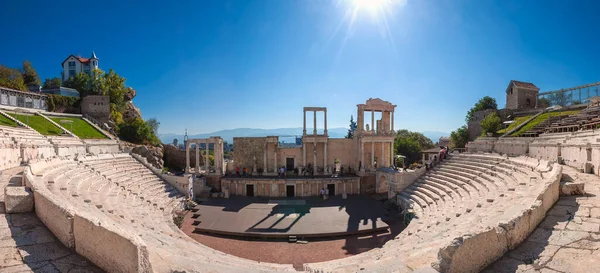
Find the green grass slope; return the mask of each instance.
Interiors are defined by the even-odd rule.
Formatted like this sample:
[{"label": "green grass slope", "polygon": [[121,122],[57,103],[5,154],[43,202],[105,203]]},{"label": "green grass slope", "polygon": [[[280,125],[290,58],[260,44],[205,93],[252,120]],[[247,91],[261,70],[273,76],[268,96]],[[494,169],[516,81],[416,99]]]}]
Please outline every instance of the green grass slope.
[{"label": "green grass slope", "polygon": [[40,116],[36,115],[25,115],[19,114],[15,115],[14,113],[9,113],[9,115],[31,127],[38,132],[43,135],[61,135],[61,129],[56,126],[44,118]]},{"label": "green grass slope", "polygon": [[[80,118],[76,117],[48,117],[52,120],[66,129],[70,131],[77,136],[82,139],[106,139],[107,137],[88,123],[84,120]],[[72,128],[70,123],[62,123],[61,120],[67,120],[72,121]]]},{"label": "green grass slope", "polygon": [[497,130],[497,134],[503,134],[512,130],[527,120],[533,116],[534,115],[529,115],[527,116],[519,117],[515,118],[515,121],[509,125],[506,129],[502,129],[498,131]]},{"label": "green grass slope", "polygon": [[[543,113],[532,120],[517,131],[510,135],[513,136],[519,136],[524,133],[526,132],[535,126],[547,120],[548,119],[548,115],[547,113]],[[572,115],[577,113],[581,110],[570,110],[572,111],[551,112],[550,115],[551,117]]]},{"label": "green grass slope", "polygon": [[17,123],[12,120],[8,118],[3,115],[0,114],[0,124],[1,126],[5,126],[16,127],[17,125]]}]

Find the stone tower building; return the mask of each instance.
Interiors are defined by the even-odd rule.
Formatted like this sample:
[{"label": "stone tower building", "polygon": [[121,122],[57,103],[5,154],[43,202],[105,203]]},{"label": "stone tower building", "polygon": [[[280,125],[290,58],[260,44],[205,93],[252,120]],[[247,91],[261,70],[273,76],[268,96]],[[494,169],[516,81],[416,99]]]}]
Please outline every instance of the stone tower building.
[{"label": "stone tower building", "polygon": [[537,107],[537,101],[539,89],[538,87],[531,83],[511,80],[506,90],[506,109],[531,109]]}]

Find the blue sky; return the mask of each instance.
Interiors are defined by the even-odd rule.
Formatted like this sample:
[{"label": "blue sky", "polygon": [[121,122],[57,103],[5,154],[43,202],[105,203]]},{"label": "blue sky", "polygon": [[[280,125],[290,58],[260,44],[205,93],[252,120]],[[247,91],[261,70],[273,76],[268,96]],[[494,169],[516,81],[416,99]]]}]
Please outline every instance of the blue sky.
[{"label": "blue sky", "polygon": [[511,79],[533,82],[544,91],[569,87],[599,81],[600,61],[600,1],[529,1],[387,0],[383,12],[365,8],[358,10],[352,25],[350,19],[354,5],[353,0],[177,1],[9,1],[0,2],[0,24],[4,26],[0,50],[0,64],[18,68],[24,59],[30,60],[42,78],[60,76],[62,61],[70,54],[88,57],[93,49],[99,58],[100,68],[106,71],[111,68],[127,79],[127,84],[138,91],[134,101],[146,118],[157,117],[161,123],[160,133],[182,133],[185,127],[193,134],[241,127],[262,128],[301,127],[303,106],[323,106],[328,108],[328,127],[347,127],[350,115],[356,115],[356,104],[363,103],[370,97],[378,97],[397,104],[395,127],[419,131],[450,131],[464,124],[465,112],[482,96],[489,95],[496,98],[500,107],[505,105],[504,89]]}]

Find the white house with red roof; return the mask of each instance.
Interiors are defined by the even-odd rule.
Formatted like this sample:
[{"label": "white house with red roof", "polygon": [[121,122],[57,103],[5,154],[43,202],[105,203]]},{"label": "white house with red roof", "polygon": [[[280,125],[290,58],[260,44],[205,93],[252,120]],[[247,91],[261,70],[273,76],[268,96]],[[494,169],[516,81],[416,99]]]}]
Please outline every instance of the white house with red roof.
[{"label": "white house with red roof", "polygon": [[84,58],[80,56],[71,55],[65,59],[62,63],[63,68],[62,75],[62,82],[66,81],[69,77],[73,77],[79,73],[85,73],[90,75],[92,70],[98,68],[98,60],[99,60],[96,56],[93,51],[90,58]]}]

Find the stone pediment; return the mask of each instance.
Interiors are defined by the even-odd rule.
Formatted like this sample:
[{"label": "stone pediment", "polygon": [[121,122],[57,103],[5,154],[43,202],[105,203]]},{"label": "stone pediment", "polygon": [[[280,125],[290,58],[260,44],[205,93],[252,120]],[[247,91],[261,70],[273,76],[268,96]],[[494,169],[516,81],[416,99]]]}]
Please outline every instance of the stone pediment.
[{"label": "stone pediment", "polygon": [[362,110],[371,111],[369,110],[378,111],[394,111],[394,110],[396,106],[391,103],[387,101],[385,101],[379,98],[371,98],[367,100],[365,104],[360,105],[358,106],[364,109]]}]

